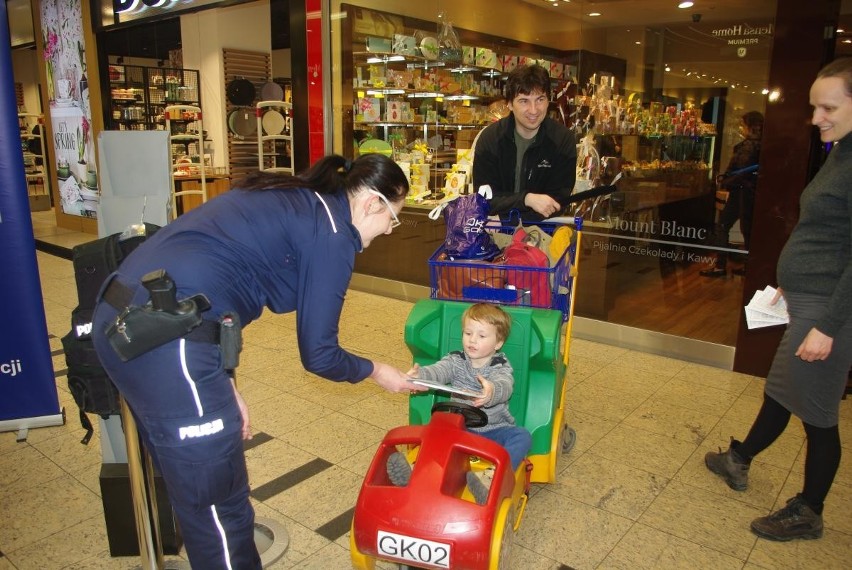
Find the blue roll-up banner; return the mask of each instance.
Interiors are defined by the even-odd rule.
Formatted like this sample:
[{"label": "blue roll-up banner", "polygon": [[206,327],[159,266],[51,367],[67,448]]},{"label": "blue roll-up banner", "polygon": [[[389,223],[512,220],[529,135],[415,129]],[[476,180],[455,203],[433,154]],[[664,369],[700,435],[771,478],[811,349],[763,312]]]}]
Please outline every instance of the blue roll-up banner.
[{"label": "blue roll-up banner", "polygon": [[6,2],[0,2],[0,268],[0,307],[4,315],[3,324],[0,328],[0,431],[19,431],[19,439],[24,439],[29,428],[64,424],[64,415],[59,405],[40,284],[21,143],[13,76],[7,8]]}]

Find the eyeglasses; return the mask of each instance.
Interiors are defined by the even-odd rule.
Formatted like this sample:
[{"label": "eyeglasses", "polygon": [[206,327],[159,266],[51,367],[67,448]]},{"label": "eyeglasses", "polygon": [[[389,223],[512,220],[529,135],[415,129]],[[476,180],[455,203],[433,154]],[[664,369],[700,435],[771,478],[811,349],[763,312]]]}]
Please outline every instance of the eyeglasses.
[{"label": "eyeglasses", "polygon": [[390,213],[392,219],[390,228],[394,229],[400,226],[401,222],[397,216],[390,202],[384,195],[377,191],[372,189],[367,189],[368,192],[380,198],[387,208]]}]

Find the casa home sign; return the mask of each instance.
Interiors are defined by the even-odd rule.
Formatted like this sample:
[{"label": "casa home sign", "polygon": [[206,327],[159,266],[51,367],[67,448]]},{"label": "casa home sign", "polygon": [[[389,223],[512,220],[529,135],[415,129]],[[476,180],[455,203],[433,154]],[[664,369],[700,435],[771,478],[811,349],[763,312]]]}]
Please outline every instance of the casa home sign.
[{"label": "casa home sign", "polygon": [[737,46],[746,45],[757,45],[760,41],[760,37],[771,38],[773,34],[773,26],[771,23],[764,25],[755,26],[746,23],[742,24],[737,24],[722,28],[714,29],[710,32],[712,36],[719,39],[727,40],[727,45]]}]

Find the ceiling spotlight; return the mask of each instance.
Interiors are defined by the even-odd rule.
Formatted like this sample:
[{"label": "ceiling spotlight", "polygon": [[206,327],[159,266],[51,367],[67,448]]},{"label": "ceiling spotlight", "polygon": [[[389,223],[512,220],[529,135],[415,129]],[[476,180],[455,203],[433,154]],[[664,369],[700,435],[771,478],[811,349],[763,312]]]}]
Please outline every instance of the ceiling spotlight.
[{"label": "ceiling spotlight", "polygon": [[695,2],[689,1],[683,1],[678,4],[678,8],[681,9],[685,9],[693,7],[694,3]]},{"label": "ceiling spotlight", "polygon": [[592,12],[587,15],[591,17],[596,17],[601,16],[601,13],[597,12]]},{"label": "ceiling spotlight", "polygon": [[769,102],[778,102],[781,98],[781,93],[779,89],[775,89],[768,93],[768,98]]},{"label": "ceiling spotlight", "polygon": [[852,44],[852,40],[848,39],[844,40],[842,40],[842,43],[847,44]]},{"label": "ceiling spotlight", "polygon": [[666,65],[664,69],[665,69],[666,72],[670,72],[671,70],[670,66]]}]

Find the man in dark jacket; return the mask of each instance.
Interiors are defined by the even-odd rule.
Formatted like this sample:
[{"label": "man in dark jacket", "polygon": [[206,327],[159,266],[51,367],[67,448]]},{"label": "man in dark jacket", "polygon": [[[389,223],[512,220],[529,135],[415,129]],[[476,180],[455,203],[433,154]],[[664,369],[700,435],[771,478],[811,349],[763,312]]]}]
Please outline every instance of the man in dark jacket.
[{"label": "man in dark jacket", "polygon": [[478,191],[483,186],[490,186],[493,196],[490,203],[491,213],[506,218],[513,209],[518,211],[522,219],[535,221],[559,214],[566,207],[575,182],[576,168],[576,141],[573,133],[563,125],[547,116],[550,92],[550,78],[548,72],[540,65],[520,66],[510,73],[506,86],[506,95],[512,114],[489,126],[482,132],[476,144],[473,169],[474,188]]}]

